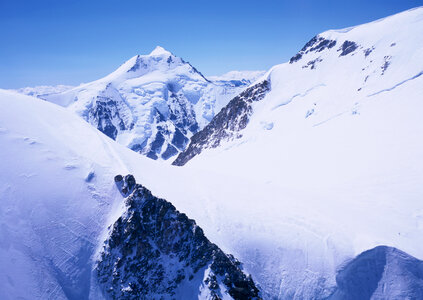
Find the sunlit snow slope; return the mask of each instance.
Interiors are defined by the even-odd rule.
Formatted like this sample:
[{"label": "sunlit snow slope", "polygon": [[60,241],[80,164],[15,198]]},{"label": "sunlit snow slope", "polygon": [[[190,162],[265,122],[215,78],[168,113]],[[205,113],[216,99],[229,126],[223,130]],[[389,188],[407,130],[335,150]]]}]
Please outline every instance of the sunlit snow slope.
[{"label": "sunlit snow slope", "polygon": [[[261,100],[253,102],[247,125],[233,141],[223,141],[218,148],[205,150],[182,167],[171,167],[143,157],[117,144],[65,109],[43,101],[4,91],[0,91],[0,197],[0,257],[1,299],[6,295],[28,298],[81,299],[98,296],[91,278],[92,257],[97,246],[105,239],[107,225],[112,224],[123,211],[122,198],[113,185],[113,175],[131,173],[156,196],[167,200],[196,221],[210,240],[239,259],[262,291],[265,299],[323,299],[345,293],[345,286],[337,287],[337,270],[351,284],[355,268],[372,255],[377,263],[385,257],[387,269],[399,274],[405,270],[418,270],[416,260],[390,248],[377,248],[348,265],[351,258],[378,245],[393,246],[421,260],[423,256],[423,160],[423,123],[421,118],[423,87],[423,10],[419,8],[375,22],[346,30],[325,32],[310,43],[292,62],[273,67],[262,79],[270,81],[270,89]],[[381,281],[393,283],[403,278],[391,275],[380,275]]]},{"label": "sunlit snow slope", "polygon": [[[132,208],[146,211],[151,214],[148,219],[137,222],[127,216],[124,198],[116,186],[115,175],[122,173],[134,173],[140,181],[159,195],[170,196],[186,208],[199,196],[191,188],[190,178],[195,178],[195,174],[181,173],[181,169],[161,164],[140,155],[115,142],[66,109],[45,101],[13,92],[0,90],[0,299],[104,299],[95,270],[96,262],[102,259],[99,254],[105,241],[110,239],[110,228],[114,229],[114,242],[118,241],[127,247],[120,249],[124,255],[128,255],[128,245],[135,243],[135,250],[144,239],[150,239],[135,229],[132,235],[133,239],[120,241],[115,224],[129,228],[155,225],[149,220],[156,220],[160,226],[167,226],[160,237],[149,231],[162,251],[166,251],[159,261],[157,252],[151,257],[143,252],[143,272],[152,278],[148,285],[154,289],[147,295],[155,294],[166,299],[172,298],[170,292],[182,295],[184,299],[198,299],[200,291],[202,299],[211,299],[213,295],[222,293],[222,299],[232,299],[231,295],[242,294],[237,284],[249,283],[245,287],[254,286],[250,277],[245,277],[233,257],[228,257],[215,245],[210,243],[199,226],[193,220],[189,220],[182,209],[180,214],[169,202],[151,196],[144,188],[139,187],[151,207],[166,206],[171,211],[170,216],[163,215],[163,209],[156,212],[142,206],[143,200],[132,196],[131,201],[138,201],[140,208]],[[160,272],[174,276],[160,279],[165,283],[175,278],[171,289],[165,284],[161,284],[162,291],[154,291]],[[181,238],[179,242],[189,246],[183,248],[184,252],[174,250],[181,246],[170,232],[177,232]],[[182,269],[193,274],[195,280],[180,277],[177,271]],[[118,278],[117,274],[98,272],[105,280]],[[133,287],[136,279],[132,280],[131,273],[120,275]],[[117,252],[115,246],[109,254],[118,261],[122,258]],[[103,262],[102,268],[107,270],[110,259]],[[124,286],[122,292],[129,294],[129,286]],[[230,280],[226,281],[225,272],[230,273]],[[167,254],[170,258],[163,264]],[[217,288],[212,284],[220,284]],[[114,281],[114,286],[120,286]],[[189,260],[185,255],[189,253]]]},{"label": "sunlit snow slope", "polygon": [[409,11],[367,24],[342,30],[334,30],[322,33],[312,40],[290,62],[273,67],[262,80],[270,80],[271,89],[264,98],[252,104],[252,110],[247,127],[233,136],[242,138],[229,141],[222,141],[217,149],[205,149],[215,142],[193,145],[196,152],[204,146],[203,152],[187,163],[183,168],[203,170],[205,174],[216,172],[216,177],[225,178],[209,185],[214,186],[213,195],[204,195],[210,202],[232,195],[218,209],[216,224],[238,211],[231,227],[221,226],[217,234],[228,238],[226,245],[236,249],[235,255],[244,261],[250,261],[249,268],[270,295],[286,299],[306,299],[330,295],[336,270],[345,259],[380,244],[395,246],[419,258],[423,258],[423,162],[422,158],[423,148],[423,7]]}]

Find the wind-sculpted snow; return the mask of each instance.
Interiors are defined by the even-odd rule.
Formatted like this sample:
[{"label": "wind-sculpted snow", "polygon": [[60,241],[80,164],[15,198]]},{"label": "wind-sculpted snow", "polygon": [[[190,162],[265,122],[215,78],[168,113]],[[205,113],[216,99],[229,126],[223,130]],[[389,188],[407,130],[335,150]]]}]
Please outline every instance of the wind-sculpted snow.
[{"label": "wind-sculpted snow", "polygon": [[217,77],[212,81],[207,79],[192,65],[161,47],[158,47],[148,55],[138,55],[128,60],[114,72],[99,80],[76,87],[60,93],[39,95],[44,99],[66,107],[81,116],[88,122],[111,138],[135,151],[154,159],[166,160],[185,149],[191,136],[206,125],[223,106],[234,96],[240,92],[261,74],[260,72],[240,72]]},{"label": "wind-sculpted snow", "polygon": [[364,252],[356,257],[340,270],[336,278],[337,286],[336,290],[329,300],[371,300],[423,299],[423,261],[417,259],[395,248],[384,246],[380,246]]},{"label": "wind-sculpted snow", "polygon": [[253,113],[252,104],[251,103],[262,100],[270,88],[270,82],[266,80],[247,89],[229,102],[229,104],[222,109],[205,128],[193,136],[187,149],[179,155],[173,163],[173,165],[181,166],[185,164],[196,155],[200,154],[203,149],[211,148],[215,148],[219,146],[221,142],[242,137],[241,131],[248,125],[250,115]]},{"label": "wind-sculpted snow", "polygon": [[98,279],[102,286],[106,295],[114,299],[210,299],[214,300],[230,298],[235,299],[259,299],[259,292],[251,278],[243,273],[240,262],[236,260],[233,256],[224,254],[216,245],[211,243],[204,235],[203,230],[184,214],[177,211],[171,203],[153,196],[150,191],[141,185],[136,183],[132,175],[123,176],[117,175],[115,181],[122,193],[126,197],[126,211],[114,224],[97,263],[96,270]]}]

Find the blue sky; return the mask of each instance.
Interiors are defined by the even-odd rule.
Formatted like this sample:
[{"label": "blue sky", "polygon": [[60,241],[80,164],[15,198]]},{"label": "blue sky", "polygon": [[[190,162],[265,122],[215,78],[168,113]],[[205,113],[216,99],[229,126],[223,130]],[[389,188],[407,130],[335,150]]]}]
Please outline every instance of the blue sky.
[{"label": "blue sky", "polygon": [[414,7],[423,5],[423,0],[356,0],[344,1],[316,0],[276,1],[262,0],[258,1],[204,0],[189,1],[99,0],[0,0],[0,88],[15,88],[27,86],[65,84],[75,85],[97,79],[110,73],[126,60],[137,54],[149,54],[156,45],[160,45],[191,63],[205,75],[217,75],[232,70],[265,70],[276,64],[286,61],[300,49],[314,35],[325,30],[361,24]]}]

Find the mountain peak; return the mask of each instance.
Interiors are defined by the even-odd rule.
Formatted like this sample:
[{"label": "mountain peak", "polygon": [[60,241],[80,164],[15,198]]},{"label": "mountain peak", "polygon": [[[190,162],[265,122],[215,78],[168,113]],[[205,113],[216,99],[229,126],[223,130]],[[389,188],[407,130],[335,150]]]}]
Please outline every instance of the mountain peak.
[{"label": "mountain peak", "polygon": [[150,54],[150,56],[156,56],[167,55],[171,55],[173,54],[162,47],[160,46],[156,46],[156,47]]}]

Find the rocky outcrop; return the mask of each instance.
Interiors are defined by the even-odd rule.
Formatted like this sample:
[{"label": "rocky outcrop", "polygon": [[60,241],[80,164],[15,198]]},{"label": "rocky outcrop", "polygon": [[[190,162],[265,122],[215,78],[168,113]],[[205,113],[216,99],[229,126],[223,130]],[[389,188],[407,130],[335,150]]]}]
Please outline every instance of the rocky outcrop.
[{"label": "rocky outcrop", "polygon": [[304,55],[310,52],[320,52],[326,49],[330,49],[336,45],[336,41],[334,40],[326,39],[318,35],[314,37],[308,42],[306,44],[297,54],[290,59],[289,63],[291,64],[296,62],[302,59],[303,55]]},{"label": "rocky outcrop", "polygon": [[247,89],[239,95],[231,100],[212,120],[205,128],[192,136],[189,146],[184,152],[180,153],[176,160],[172,163],[175,165],[182,166],[195,156],[199,154],[206,148],[215,148],[219,146],[221,142],[242,137],[241,131],[247,126],[250,117],[253,111],[251,103],[262,100],[270,89],[270,80],[265,80]]},{"label": "rocky outcrop", "polygon": [[341,51],[340,57],[343,56],[345,56],[355,51],[358,47],[358,46],[355,42],[346,40],[341,46],[338,50],[339,51]]},{"label": "rocky outcrop", "polygon": [[227,255],[214,244],[209,241],[204,234],[203,230],[184,214],[177,211],[173,205],[165,200],[153,196],[149,190],[135,182],[135,178],[131,175],[123,176],[117,175],[115,181],[122,194],[126,197],[126,211],[113,225],[96,266],[97,277],[106,297],[114,299],[196,299],[200,297],[206,299],[221,299],[223,295],[228,295],[234,299],[260,299],[260,294],[251,277],[245,274],[242,270],[241,264],[231,255]]}]

